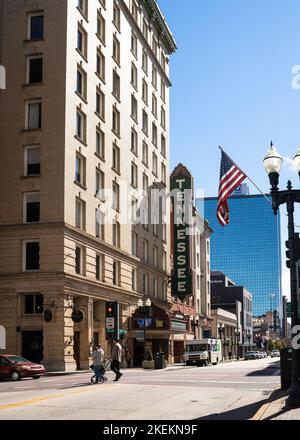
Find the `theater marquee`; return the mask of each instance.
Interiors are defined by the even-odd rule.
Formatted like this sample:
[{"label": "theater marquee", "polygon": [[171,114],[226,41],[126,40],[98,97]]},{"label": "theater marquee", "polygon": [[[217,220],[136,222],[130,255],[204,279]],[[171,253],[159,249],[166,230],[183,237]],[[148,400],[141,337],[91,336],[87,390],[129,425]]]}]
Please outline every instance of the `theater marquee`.
[{"label": "theater marquee", "polygon": [[172,295],[178,297],[183,300],[192,295],[192,279],[190,259],[190,244],[191,236],[189,233],[192,222],[192,176],[184,166],[180,164],[176,167],[171,176],[172,208],[172,212],[173,222],[172,226],[173,232],[173,261],[172,284]]}]

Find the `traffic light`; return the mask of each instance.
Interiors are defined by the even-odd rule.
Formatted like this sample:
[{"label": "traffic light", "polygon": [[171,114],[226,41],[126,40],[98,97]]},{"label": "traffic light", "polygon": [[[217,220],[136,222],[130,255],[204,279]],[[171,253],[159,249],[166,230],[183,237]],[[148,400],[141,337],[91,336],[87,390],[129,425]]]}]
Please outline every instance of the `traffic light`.
[{"label": "traffic light", "polygon": [[119,339],[119,304],[118,302],[108,301],[106,304],[106,340]]},{"label": "traffic light", "polygon": [[294,240],[287,240],[285,243],[288,250],[287,249],[286,254],[287,259],[286,264],[289,269],[291,266],[292,253],[293,243],[294,241],[294,253],[295,251],[294,259],[295,261],[299,261],[300,259],[300,242],[299,233],[295,233],[294,236]]}]

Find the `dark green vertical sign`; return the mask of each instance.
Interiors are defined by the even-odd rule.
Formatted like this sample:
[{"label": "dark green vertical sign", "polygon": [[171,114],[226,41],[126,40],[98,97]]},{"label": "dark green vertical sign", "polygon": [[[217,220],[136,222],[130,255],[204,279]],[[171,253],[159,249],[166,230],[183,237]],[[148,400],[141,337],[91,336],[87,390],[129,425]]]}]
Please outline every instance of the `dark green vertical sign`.
[{"label": "dark green vertical sign", "polygon": [[174,170],[171,176],[171,191],[173,214],[173,260],[172,283],[172,295],[178,297],[183,300],[192,295],[192,280],[190,258],[190,243],[191,235],[189,235],[189,229],[192,225],[191,219],[192,213],[192,177],[186,168],[181,165]]}]

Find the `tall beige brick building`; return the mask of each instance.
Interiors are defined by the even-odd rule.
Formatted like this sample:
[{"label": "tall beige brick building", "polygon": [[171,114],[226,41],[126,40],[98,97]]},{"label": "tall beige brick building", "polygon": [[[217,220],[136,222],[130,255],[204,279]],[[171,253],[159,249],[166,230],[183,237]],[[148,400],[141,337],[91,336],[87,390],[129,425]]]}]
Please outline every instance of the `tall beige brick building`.
[{"label": "tall beige brick building", "polygon": [[[130,331],[130,319],[139,299],[150,296],[156,304],[168,302],[170,263],[168,206],[156,225],[134,225],[128,218],[136,206],[142,212],[138,193],[156,186],[169,188],[169,57],[176,49],[175,41],[155,0],[0,0],[0,64],[6,68],[7,78],[6,90],[0,90],[0,321],[6,330],[7,352],[18,353],[44,364],[48,370],[69,370],[88,367],[91,343],[99,341],[109,350],[105,338],[105,301],[118,301],[120,305],[120,329],[132,351],[134,335]],[[71,317],[73,310],[83,312],[83,319],[76,323]],[[44,317],[44,310],[51,311],[50,317]]]}]

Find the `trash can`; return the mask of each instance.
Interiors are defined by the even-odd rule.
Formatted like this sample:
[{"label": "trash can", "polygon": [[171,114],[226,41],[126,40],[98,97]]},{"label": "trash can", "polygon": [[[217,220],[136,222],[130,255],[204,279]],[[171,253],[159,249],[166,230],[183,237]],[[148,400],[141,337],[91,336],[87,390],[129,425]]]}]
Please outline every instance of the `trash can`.
[{"label": "trash can", "polygon": [[157,352],[155,356],[155,361],[154,363],[155,369],[161,369],[165,368],[165,363],[164,352]]},{"label": "trash can", "polygon": [[281,380],[281,389],[285,390],[289,389],[290,385],[291,385],[292,365],[292,349],[290,348],[284,348],[280,350],[280,358]]}]

